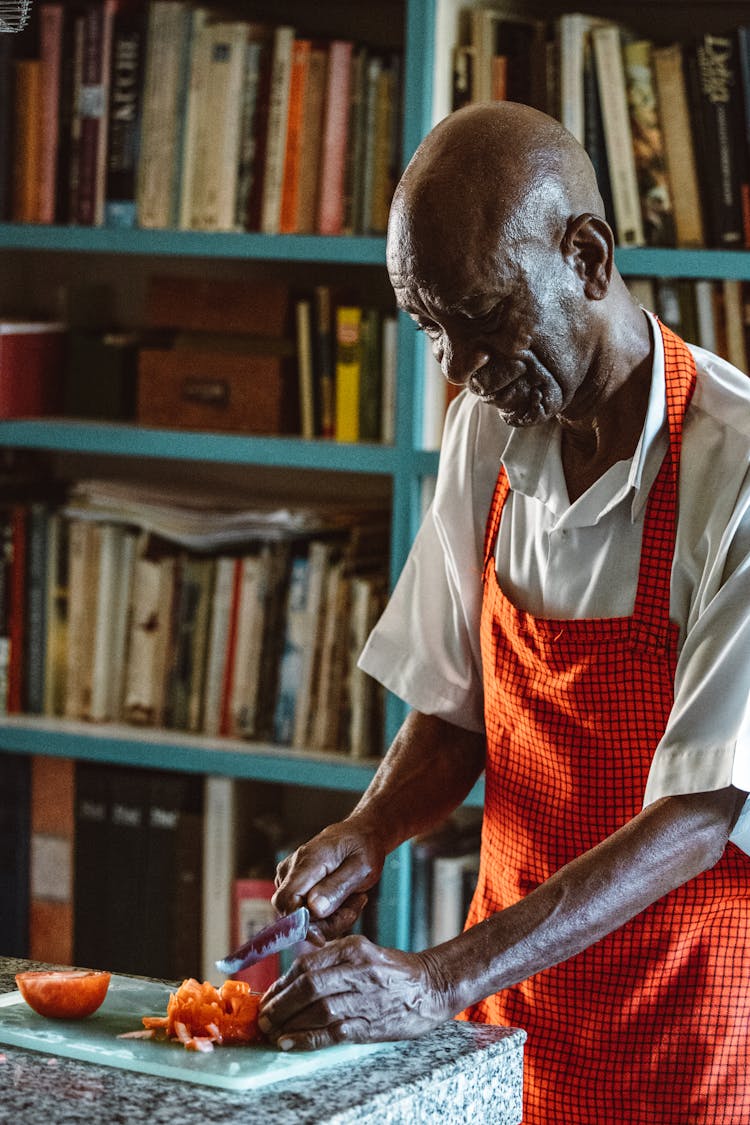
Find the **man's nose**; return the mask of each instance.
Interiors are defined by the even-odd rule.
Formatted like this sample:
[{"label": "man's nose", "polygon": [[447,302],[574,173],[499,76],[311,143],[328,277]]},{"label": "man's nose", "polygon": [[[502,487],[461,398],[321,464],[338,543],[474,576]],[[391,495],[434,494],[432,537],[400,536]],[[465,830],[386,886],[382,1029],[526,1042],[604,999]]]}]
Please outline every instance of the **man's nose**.
[{"label": "man's nose", "polygon": [[489,362],[489,353],[478,341],[460,338],[443,334],[439,342],[436,357],[440,364],[443,375],[450,383],[461,386],[465,385],[472,376]]}]

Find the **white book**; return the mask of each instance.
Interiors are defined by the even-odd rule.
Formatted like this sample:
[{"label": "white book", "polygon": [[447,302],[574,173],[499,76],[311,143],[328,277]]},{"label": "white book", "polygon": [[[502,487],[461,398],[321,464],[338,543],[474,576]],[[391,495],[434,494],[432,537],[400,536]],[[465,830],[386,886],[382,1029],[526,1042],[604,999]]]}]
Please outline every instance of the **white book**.
[{"label": "white book", "polygon": [[238,604],[236,610],[236,634],[230,704],[229,734],[237,737],[254,734],[257,703],[258,680],[264,615],[264,559],[258,554],[241,559]]},{"label": "white book", "polygon": [[270,88],[260,228],[263,233],[272,234],[279,232],[288,118],[289,97],[294,39],[294,31],[292,27],[282,25],[275,29],[272,51]]},{"label": "white book", "polygon": [[149,228],[167,228],[177,220],[175,206],[180,175],[182,122],[189,56],[191,13],[188,3],[183,0],[152,0],[149,8],[143,94],[143,106],[136,194],[139,226]]},{"label": "white book", "polygon": [[324,618],[326,584],[332,551],[332,544],[321,541],[313,541],[310,545],[308,555],[307,592],[305,611],[305,620],[301,623],[300,644],[300,673],[294,715],[292,745],[299,749],[309,747],[313,680],[316,662],[320,656]]},{"label": "white book", "polygon": [[228,22],[209,23],[202,33],[205,37],[207,55],[202,126],[198,130],[195,160],[196,169],[192,182],[192,209],[188,224],[192,229],[211,230],[232,230],[235,224],[242,111],[242,86],[244,81],[248,34],[248,25],[238,21]]},{"label": "white book", "polygon": [[206,128],[205,115],[210,42],[205,30],[209,14],[203,7],[193,10],[191,26],[189,80],[184,117],[179,208],[179,228],[190,229],[198,178],[201,171],[197,162]]},{"label": "white book", "polygon": [[373,755],[372,737],[375,697],[375,681],[356,665],[374,623],[376,598],[371,579],[354,576],[351,584],[350,643],[348,682],[349,698],[349,752],[352,758],[361,759]]},{"label": "white book", "polygon": [[205,780],[204,801],[202,912],[202,979],[215,984],[223,983],[224,977],[216,968],[215,961],[226,956],[233,946],[231,920],[233,887],[235,878],[237,818],[236,780],[227,777],[207,776]]},{"label": "white book", "polygon": [[709,351],[716,353],[717,347],[717,338],[715,318],[714,286],[715,282],[708,279],[700,279],[695,281],[694,286],[699,345]]},{"label": "white book", "polygon": [[133,585],[133,598],[130,622],[125,694],[123,710],[126,721],[146,725],[158,725],[163,717],[166,650],[170,634],[175,573],[175,559],[171,557],[156,558],[149,556],[147,540],[143,536],[135,566]]},{"label": "white book", "polygon": [[203,727],[206,734],[216,736],[220,734],[224,680],[233,600],[236,559],[229,557],[219,557],[216,564],[208,644],[203,709]]},{"label": "white book", "polygon": [[125,529],[121,538],[118,565],[118,576],[111,599],[112,627],[111,652],[111,671],[108,698],[108,709],[109,717],[113,722],[122,719],[124,699],[125,673],[129,637],[130,615],[132,603],[132,587],[138,538],[137,533]]},{"label": "white book", "polygon": [[97,589],[96,560],[94,548],[94,526],[90,521],[74,519],[69,522],[68,535],[68,617],[65,702],[64,713],[67,718],[80,719],[85,711],[87,686],[90,682],[90,671],[93,648],[93,633],[92,594]]},{"label": "white book", "polygon": [[637,178],[621,42],[621,28],[615,25],[593,27],[591,33],[609,169],[615,221],[619,245],[638,246],[644,244],[645,240]]},{"label": "white book", "polygon": [[85,717],[93,722],[103,722],[112,718],[110,702],[111,698],[112,682],[116,673],[114,654],[116,615],[115,601],[121,577],[120,571],[124,529],[113,524],[96,525],[94,533],[98,541],[98,567],[93,645],[91,695]]},{"label": "white book", "polygon": [[478,869],[479,853],[472,852],[465,855],[439,856],[434,860],[433,869],[432,900],[432,946],[456,938],[463,930],[465,919],[465,905],[464,884],[466,873]]},{"label": "white book", "polygon": [[564,127],[583,145],[586,137],[584,69],[591,31],[594,26],[603,26],[606,21],[594,16],[578,12],[562,13],[556,22],[556,31],[559,65],[559,118]]}]

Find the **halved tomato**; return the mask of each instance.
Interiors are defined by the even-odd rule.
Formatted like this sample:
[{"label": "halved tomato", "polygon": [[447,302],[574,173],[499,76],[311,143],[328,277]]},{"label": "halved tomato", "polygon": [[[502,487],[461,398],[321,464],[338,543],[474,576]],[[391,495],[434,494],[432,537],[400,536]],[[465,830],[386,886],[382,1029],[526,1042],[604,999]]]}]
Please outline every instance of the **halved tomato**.
[{"label": "halved tomato", "polygon": [[89,1016],[100,1007],[108,990],[111,974],[105,971],[75,970],[58,970],[54,971],[27,971],[16,974],[15,979],[21,995],[33,1010],[42,1016],[61,1019],[79,1019]]}]

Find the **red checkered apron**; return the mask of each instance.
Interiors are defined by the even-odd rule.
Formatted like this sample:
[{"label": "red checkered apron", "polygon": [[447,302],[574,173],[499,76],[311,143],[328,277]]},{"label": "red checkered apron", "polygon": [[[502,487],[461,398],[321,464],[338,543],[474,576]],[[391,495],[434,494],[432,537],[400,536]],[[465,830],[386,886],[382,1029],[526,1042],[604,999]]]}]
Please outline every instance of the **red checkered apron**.
[{"label": "red checkered apron", "polygon": [[[487,760],[481,871],[466,926],[473,925],[520,899],[565,864],[615,831],[640,811],[651,759],[672,707],[678,631],[668,618],[682,421],[695,384],[695,364],[683,342],[663,327],[670,447],[650,495],[646,513],[636,601],[632,618],[562,620],[538,619],[515,608],[500,589],[495,572],[494,547],[509,486],[504,470],[500,471],[487,525],[481,633],[486,702]],[[469,1008],[463,1018],[527,1029],[524,1124],[535,1125],[737,1125],[750,1119],[750,859],[731,844],[716,867],[673,891],[621,928],[572,959]]]}]

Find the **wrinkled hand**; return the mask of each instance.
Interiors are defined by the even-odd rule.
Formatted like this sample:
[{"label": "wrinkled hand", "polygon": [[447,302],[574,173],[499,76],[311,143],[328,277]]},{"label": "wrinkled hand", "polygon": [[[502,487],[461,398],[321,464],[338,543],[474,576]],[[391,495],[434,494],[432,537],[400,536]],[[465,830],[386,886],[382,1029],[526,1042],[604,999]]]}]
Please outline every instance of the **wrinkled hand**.
[{"label": "wrinkled hand", "polygon": [[366,892],[379,880],[385,859],[385,847],[376,832],[363,821],[353,817],[328,827],[279,864],[276,876],[276,890],[273,900],[274,906],[282,913],[288,913],[302,905],[307,905],[313,918],[310,939],[324,941],[350,931],[368,900]]},{"label": "wrinkled hand", "polygon": [[414,1038],[431,1030],[452,1016],[448,989],[440,985],[436,966],[430,954],[409,953],[378,947],[362,936],[348,936],[297,959],[291,969],[271,986],[262,999],[260,1009],[260,1027],[282,1050],[319,1048],[343,1042],[363,1043]]}]

